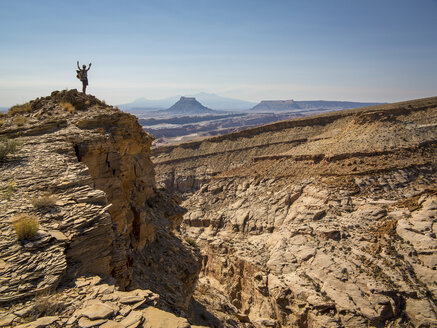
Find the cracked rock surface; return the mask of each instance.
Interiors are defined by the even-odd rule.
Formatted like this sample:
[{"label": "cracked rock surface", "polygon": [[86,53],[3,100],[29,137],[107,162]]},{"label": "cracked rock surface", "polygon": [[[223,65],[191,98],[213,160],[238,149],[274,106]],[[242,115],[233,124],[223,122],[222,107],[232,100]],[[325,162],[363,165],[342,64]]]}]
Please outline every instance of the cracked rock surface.
[{"label": "cracked rock surface", "polygon": [[[184,217],[183,232],[202,250],[203,267],[192,307],[194,316],[202,304],[227,327],[436,327],[437,273],[437,180],[437,97],[283,122],[235,134],[173,147],[155,151],[159,159],[175,154],[175,172],[183,169],[193,155],[191,165],[200,158],[200,165],[208,160],[218,159],[219,153],[196,157],[195,148],[208,152],[208,145],[215,144],[215,150],[228,147],[236,160],[232,165],[219,161],[220,169],[208,182],[202,184],[183,204],[188,210]],[[258,148],[262,155],[250,156],[249,145],[264,145]],[[183,161],[178,150],[188,148]],[[301,138],[300,142],[285,142]]]}]

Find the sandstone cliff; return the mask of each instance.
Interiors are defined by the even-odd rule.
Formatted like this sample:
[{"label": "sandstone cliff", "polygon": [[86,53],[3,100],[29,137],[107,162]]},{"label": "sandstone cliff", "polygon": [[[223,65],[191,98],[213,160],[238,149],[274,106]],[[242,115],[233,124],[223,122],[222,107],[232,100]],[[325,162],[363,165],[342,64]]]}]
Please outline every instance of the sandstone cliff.
[{"label": "sandstone cliff", "polygon": [[184,216],[183,229],[185,234],[196,241],[203,253],[203,268],[196,294],[196,300],[204,305],[228,327],[436,327],[437,271],[437,198],[436,189],[437,97],[414,101],[352,110],[281,122],[228,135],[154,150],[158,181],[190,197],[182,204],[190,211]]},{"label": "sandstone cliff", "polygon": [[[153,160],[157,174],[157,183],[182,194],[192,194],[213,177],[222,172],[238,167],[244,163],[250,162],[255,158],[266,155],[270,156],[281,155],[283,159],[286,151],[290,151],[297,156],[314,156],[331,156],[336,152],[343,155],[355,151],[380,152],[390,148],[415,146],[418,132],[428,134],[426,141],[432,137],[433,129],[425,127],[427,123],[426,112],[435,107],[436,98],[428,98],[415,101],[348,110],[283,121],[203,140],[156,148],[152,150]],[[324,149],[315,147],[331,147],[325,154]],[[380,115],[386,122],[386,124],[377,119]],[[367,135],[365,128],[376,137]],[[410,118],[403,117],[416,113]],[[386,127],[390,129],[386,131],[381,131]],[[306,150],[307,146],[314,148]],[[342,143],[334,147],[337,142]],[[408,119],[415,120],[409,123]],[[424,126],[416,129],[418,125]],[[399,127],[403,130],[396,131]],[[360,124],[366,122],[370,124]]]},{"label": "sandstone cliff", "polygon": [[[0,136],[20,140],[22,146],[16,154],[6,157],[1,164],[0,183],[4,192],[10,184],[11,194],[0,202],[0,225],[2,236],[0,243],[0,301],[3,308],[0,312],[0,323],[15,324],[23,321],[22,308],[34,302],[33,296],[73,287],[71,283],[85,275],[96,274],[110,282],[116,290],[150,290],[159,295],[159,306],[180,313],[186,310],[200,269],[199,255],[195,249],[181,239],[175,229],[181,222],[184,211],[168,193],[155,187],[154,170],[149,156],[152,137],[139,126],[135,117],[105,104],[92,96],[86,96],[74,90],[51,93],[50,97],[39,98],[25,105],[16,107],[10,114],[2,118]],[[18,241],[10,221],[20,212],[38,217],[39,225],[38,235],[30,240]],[[121,303],[126,305],[141,302],[148,295],[143,293],[131,302]],[[52,198],[51,203],[38,206],[34,200]],[[81,316],[77,316],[68,322],[73,327]],[[114,310],[106,319],[122,314]],[[65,326],[67,321],[56,321],[52,324]],[[3,320],[2,313],[9,315],[10,320]],[[71,302],[73,309],[82,305]],[[72,313],[63,311],[64,317]]]}]

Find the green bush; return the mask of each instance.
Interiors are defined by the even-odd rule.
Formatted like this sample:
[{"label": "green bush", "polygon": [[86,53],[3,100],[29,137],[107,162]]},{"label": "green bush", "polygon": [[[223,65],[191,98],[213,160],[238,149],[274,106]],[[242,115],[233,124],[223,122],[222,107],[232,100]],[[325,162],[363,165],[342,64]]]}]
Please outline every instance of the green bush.
[{"label": "green bush", "polygon": [[12,154],[19,150],[21,144],[20,142],[16,140],[12,140],[2,137],[0,137],[0,161],[4,159],[8,154]]},{"label": "green bush", "polygon": [[32,215],[27,214],[23,213],[25,214],[20,214],[16,216],[12,219],[14,229],[18,239],[21,240],[26,240],[34,238],[37,234],[38,228],[38,221],[36,217]]},{"label": "green bush", "polygon": [[197,247],[197,245],[194,239],[193,239],[189,237],[185,237],[185,240],[190,246]]},{"label": "green bush", "polygon": [[12,180],[10,180],[7,186],[1,190],[2,196],[5,199],[10,200],[11,197],[14,191],[16,186],[14,181]]}]

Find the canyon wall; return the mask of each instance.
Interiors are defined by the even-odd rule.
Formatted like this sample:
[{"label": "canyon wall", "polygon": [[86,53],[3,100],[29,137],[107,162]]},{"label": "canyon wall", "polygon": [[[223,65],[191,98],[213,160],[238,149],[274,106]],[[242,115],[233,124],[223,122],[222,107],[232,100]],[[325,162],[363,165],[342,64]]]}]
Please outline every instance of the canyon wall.
[{"label": "canyon wall", "polygon": [[[421,100],[340,111],[278,122],[229,134],[201,140],[152,149],[152,159],[155,165],[157,183],[171,190],[187,196],[198,190],[203,184],[221,172],[233,169],[258,157],[279,155],[284,156],[287,151],[293,150],[288,156],[335,156],[336,147],[327,148],[329,142],[341,142],[338,152],[343,156],[351,151],[379,152],[394,146],[408,147],[408,141],[401,135],[392,131],[378,131],[378,124],[383,128],[384,124],[377,120],[378,116],[386,116],[385,120],[394,120],[414,111],[416,114],[415,121],[410,123],[406,122],[402,129],[411,129],[414,124],[426,124],[426,120],[421,120],[420,115],[430,107],[435,106],[435,98],[426,98]],[[376,138],[372,144],[370,138],[360,145],[360,140],[355,140],[356,133],[366,133],[363,129],[355,131],[353,129],[362,125],[357,120],[361,120],[372,124],[372,132]],[[398,128],[395,124],[390,128]],[[307,147],[314,148],[306,151]],[[422,129],[421,133],[427,131]],[[314,147],[325,147],[318,149]]]},{"label": "canyon wall", "polygon": [[229,327],[433,327],[437,325],[436,307],[437,287],[437,241],[436,236],[437,198],[436,189],[437,97],[414,101],[359,109],[277,123],[238,133],[172,147],[154,150],[158,180],[190,196],[182,205],[187,208],[182,227],[185,234],[196,242],[203,254],[203,268],[194,298]]}]

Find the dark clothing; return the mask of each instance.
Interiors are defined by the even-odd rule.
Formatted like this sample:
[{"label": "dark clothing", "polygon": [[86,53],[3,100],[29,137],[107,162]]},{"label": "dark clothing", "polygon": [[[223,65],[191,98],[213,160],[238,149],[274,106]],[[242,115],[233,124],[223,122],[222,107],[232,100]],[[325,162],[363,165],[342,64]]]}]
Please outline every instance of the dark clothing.
[{"label": "dark clothing", "polygon": [[84,95],[86,91],[86,87],[88,84],[87,72],[90,68],[91,66],[91,62],[89,65],[87,70],[85,65],[83,65],[83,68],[80,68],[79,63],[78,61],[77,64],[78,70],[76,71],[77,73],[77,77],[82,83],[82,88]]}]

